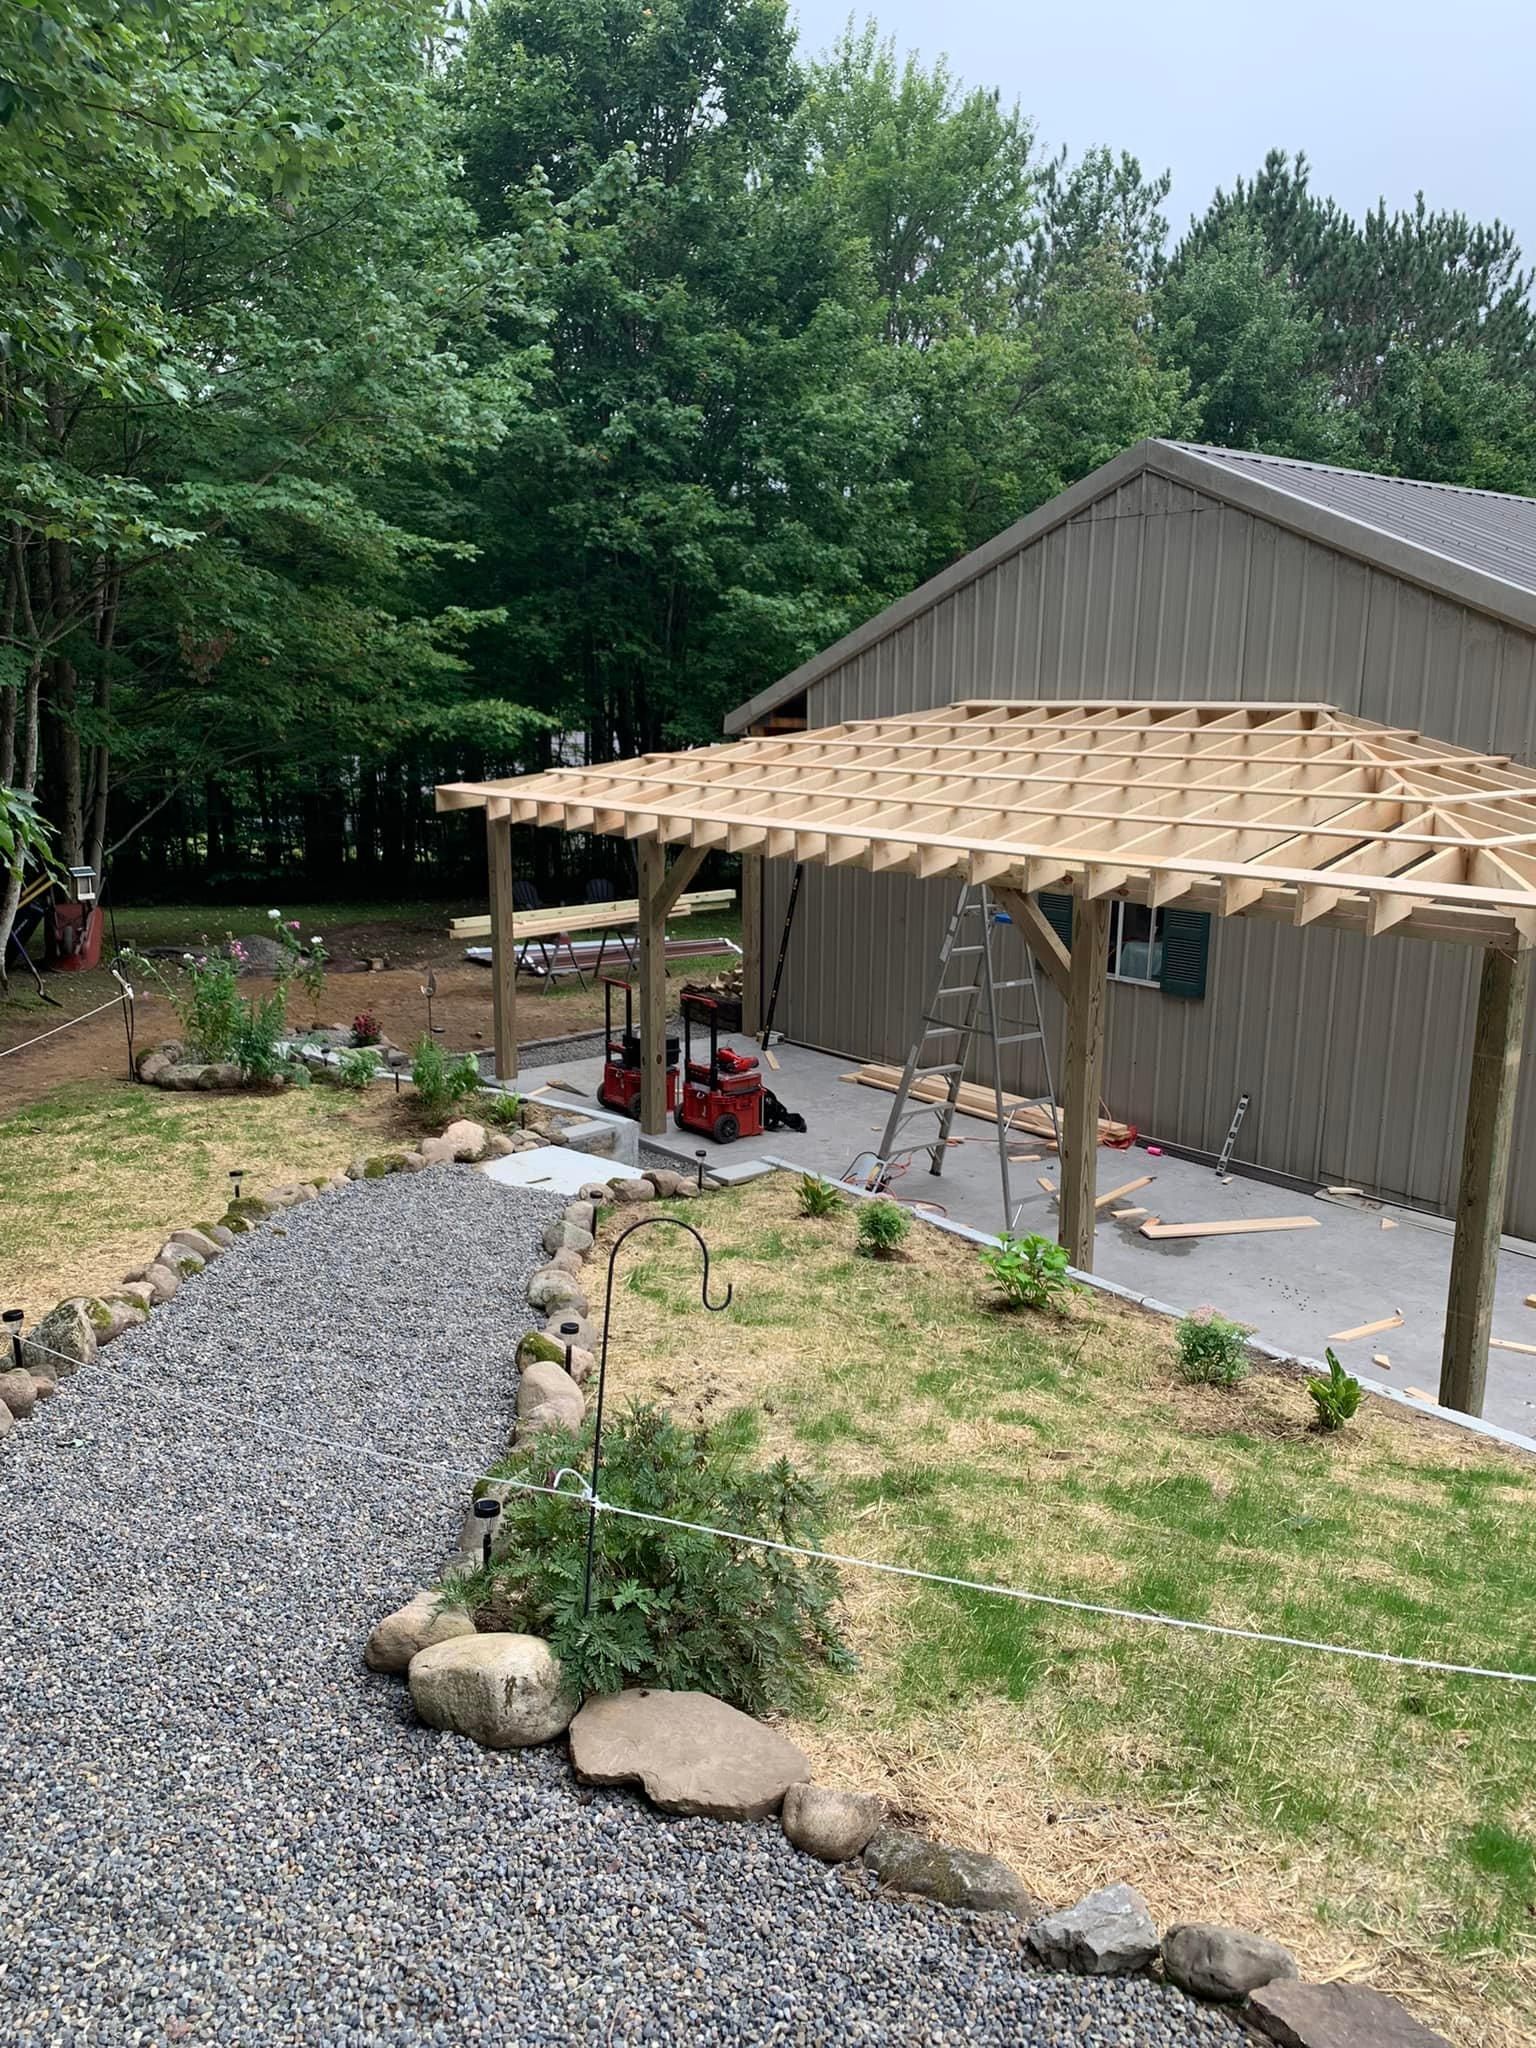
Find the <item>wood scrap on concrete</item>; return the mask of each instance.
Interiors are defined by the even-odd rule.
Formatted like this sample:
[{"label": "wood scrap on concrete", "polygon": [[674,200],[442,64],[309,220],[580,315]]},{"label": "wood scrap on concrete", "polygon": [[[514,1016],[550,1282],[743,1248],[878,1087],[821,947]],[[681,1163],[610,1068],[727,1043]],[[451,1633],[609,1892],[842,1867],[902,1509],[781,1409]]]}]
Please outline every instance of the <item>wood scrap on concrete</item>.
[{"label": "wood scrap on concrete", "polygon": [[1101,1210],[1111,1203],[1139,1190],[1151,1184],[1156,1176],[1150,1175],[1143,1175],[1114,1188],[1096,1197],[1095,1207]]},{"label": "wood scrap on concrete", "polygon": [[[1056,1140],[1056,1128],[1048,1106],[1004,1092],[1002,1100],[1007,1127],[1025,1137]],[[997,1123],[996,1096],[991,1087],[969,1082],[961,1084],[955,1103],[959,1112]],[[901,1083],[901,1068],[869,1063],[839,1077],[843,1081],[896,1093]],[[928,1102],[941,1101],[948,1093],[947,1083],[933,1074],[914,1083],[909,1099]],[[1131,1126],[1101,1115],[1098,1127],[1098,1143],[1123,1146],[1131,1139]]]},{"label": "wood scrap on concrete", "polygon": [[1385,1370],[1391,1370],[1391,1363],[1390,1356],[1385,1353],[1372,1354],[1372,1365]]},{"label": "wood scrap on concrete", "polygon": [[1489,1348],[1536,1356],[1536,1345],[1494,1337],[1489,1337]]},{"label": "wood scrap on concrete", "polygon": [[1151,1239],[1202,1237],[1290,1230],[1317,1227],[1319,1219],[1311,1216],[1291,1216],[1224,1220],[1220,1221],[1164,1224],[1158,1218],[1151,1218],[1141,1226],[1140,1234]]},{"label": "wood scrap on concrete", "polygon": [[1331,1334],[1326,1341],[1332,1344],[1347,1342],[1374,1335],[1403,1326],[1405,1318],[1400,1310],[1387,1317]]}]

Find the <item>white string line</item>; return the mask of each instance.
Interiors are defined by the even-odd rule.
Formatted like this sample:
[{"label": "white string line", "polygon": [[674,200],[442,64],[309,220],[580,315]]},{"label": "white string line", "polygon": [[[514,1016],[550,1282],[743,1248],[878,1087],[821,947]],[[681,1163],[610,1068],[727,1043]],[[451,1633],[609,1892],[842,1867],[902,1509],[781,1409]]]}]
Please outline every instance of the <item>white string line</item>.
[{"label": "white string line", "polygon": [[109,1009],[120,1006],[124,999],[120,994],[90,1011],[68,1019],[59,1025],[32,1038],[0,1051],[0,1059],[10,1056],[56,1035]]},{"label": "white string line", "polygon": [[631,1508],[594,1497],[584,1480],[581,1491],[500,1477],[492,1473],[426,1461],[298,1431],[194,1399],[188,1404],[226,1420],[271,1428],[307,1444],[441,1476],[504,1487],[509,1491],[562,1499],[591,1510],[787,1555],[1090,1616],[1337,1656],[1397,1668],[1536,1685],[1536,1674],[1416,1657],[1086,1601],[822,1550]]}]

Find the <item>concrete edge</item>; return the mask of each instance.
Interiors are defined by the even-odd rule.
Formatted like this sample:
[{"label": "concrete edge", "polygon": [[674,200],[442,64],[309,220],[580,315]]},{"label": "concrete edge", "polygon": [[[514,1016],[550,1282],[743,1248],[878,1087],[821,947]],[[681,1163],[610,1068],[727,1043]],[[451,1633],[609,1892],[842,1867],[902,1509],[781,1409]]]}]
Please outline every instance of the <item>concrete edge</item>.
[{"label": "concrete edge", "polygon": [[[1412,1399],[1403,1392],[1360,1373],[1354,1374],[1364,1389],[1413,1414],[1434,1417],[1469,1432],[1536,1456],[1536,1440],[1492,1423],[1431,1402]],[[1186,1311],[1110,1280],[1070,1267],[1071,1277],[1081,1285],[1164,1318],[1180,1321]],[[912,1207],[913,1219],[977,1245],[996,1246],[1000,1241],[996,1235],[983,1232],[949,1218],[928,1214]],[[1272,1362],[1295,1365],[1319,1375],[1327,1375],[1326,1362],[1289,1351],[1254,1336],[1249,1339],[1249,1348]],[[759,1155],[769,1167],[802,1175],[810,1169],[774,1155]],[[873,1199],[872,1191],[849,1186],[826,1175],[816,1175],[847,1195],[861,1199]]]}]

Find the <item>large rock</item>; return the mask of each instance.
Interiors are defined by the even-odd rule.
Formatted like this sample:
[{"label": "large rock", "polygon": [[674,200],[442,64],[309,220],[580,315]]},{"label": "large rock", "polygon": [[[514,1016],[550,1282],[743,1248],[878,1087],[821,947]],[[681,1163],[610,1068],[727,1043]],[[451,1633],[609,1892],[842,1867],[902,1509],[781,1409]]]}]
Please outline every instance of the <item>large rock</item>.
[{"label": "large rock", "polygon": [[659,1198],[675,1198],[679,1195],[693,1192],[696,1186],[696,1177],[665,1169],[647,1169],[642,1177],[651,1183]]},{"label": "large rock", "polygon": [[1160,1953],[1158,1931],[1143,1896],[1129,1884],[1118,1883],[1093,1892],[1068,1909],[1044,1916],[1028,1928],[1027,1939],[1032,1950],[1048,1967],[1094,1975],[1126,1973],[1144,1968]]},{"label": "large rock", "polygon": [[810,1765],[802,1750],[782,1735],[708,1694],[641,1688],[587,1701],[570,1725],[571,1759],[578,1779],[591,1784],[610,1785],[639,1781],[648,1797],[665,1812],[754,1821],[777,1811],[789,1786],[810,1779]]},{"label": "large rock", "polygon": [[150,1305],[148,1299],[141,1301],[126,1289],[109,1296],[93,1298],[84,1305],[92,1321],[99,1345],[106,1345],[114,1341],[128,1330],[141,1324],[147,1319]]},{"label": "large rock", "polygon": [[204,1257],[179,1242],[173,1240],[166,1243],[161,1249],[153,1263],[170,1269],[181,1280],[189,1279],[203,1270],[207,1262]]},{"label": "large rock", "polygon": [[422,1140],[417,1149],[428,1165],[475,1161],[483,1156],[487,1148],[487,1133],[483,1126],[471,1120],[459,1119],[449,1124],[441,1135]]},{"label": "large rock", "polygon": [[544,1640],[524,1634],[474,1634],[422,1648],[410,1662],[408,1677],[416,1712],[427,1725],[455,1732],[491,1749],[511,1749],[550,1741],[570,1724],[578,1700],[566,1686],[560,1664]]},{"label": "large rock", "polygon": [[881,1828],[863,1851],[863,1860],[886,1888],[967,1910],[1007,1912],[1024,1921],[1039,1914],[1042,1902],[1033,1896],[1010,1867],[991,1855],[934,1842],[903,1829]]},{"label": "large rock", "polygon": [[1255,1988],[1241,2015],[1255,2029],[1284,2048],[1450,2048],[1444,2037],[1414,2018],[1396,2001],[1365,1986],[1337,1983],[1319,1986],[1285,1979]]},{"label": "large rock", "polygon": [[161,1262],[156,1261],[147,1268],[143,1277],[150,1290],[153,1305],[160,1305],[173,1298],[179,1290],[180,1277],[175,1270]]},{"label": "large rock", "polygon": [[617,1179],[610,1184],[610,1199],[617,1204],[638,1204],[656,1200],[656,1189],[648,1179]]},{"label": "large rock", "polygon": [[30,1375],[36,1400],[45,1401],[54,1398],[57,1393],[57,1381],[51,1375],[40,1372],[34,1372]]},{"label": "large rock", "polygon": [[95,1361],[98,1339],[90,1318],[80,1300],[62,1302],[44,1317],[24,1343],[21,1364],[30,1371],[40,1371],[57,1379]]},{"label": "large rock", "polygon": [[17,1419],[24,1419],[30,1415],[38,1397],[34,1377],[29,1370],[14,1368],[0,1373],[0,1406]]},{"label": "large rock", "polygon": [[581,1315],[587,1314],[590,1305],[586,1292],[576,1277],[559,1268],[545,1267],[536,1271],[529,1279],[526,1290],[528,1300],[535,1307],[549,1314],[569,1308]]},{"label": "large rock", "polygon": [[520,1378],[517,1397],[517,1435],[520,1443],[553,1428],[580,1430],[585,1414],[585,1401],[580,1389],[564,1367],[547,1361],[537,1361],[524,1368]]},{"label": "large rock", "polygon": [[138,1076],[141,1082],[152,1085],[159,1083],[165,1072],[173,1063],[163,1051],[148,1050],[140,1054],[136,1064]]},{"label": "large rock", "polygon": [[563,1210],[561,1220],[590,1235],[595,1229],[596,1208],[594,1202],[577,1198]]},{"label": "large rock", "polygon": [[205,1264],[217,1258],[224,1247],[210,1235],[197,1228],[191,1226],[173,1230],[167,1243],[172,1246],[180,1246],[201,1258]]},{"label": "large rock", "polygon": [[1219,2001],[1237,2002],[1259,1986],[1278,1980],[1293,1980],[1299,1975],[1294,1957],[1279,1943],[1243,1929],[1210,1923],[1182,1923],[1169,1928],[1162,1940],[1162,1956],[1165,1973],[1171,1981],[1194,1996]]},{"label": "large rock", "polygon": [[3,1404],[0,1404],[0,1442],[15,1428],[15,1418],[9,1408]]},{"label": "large rock", "polygon": [[884,1821],[884,1803],[878,1796],[795,1782],[785,1792],[781,1816],[784,1833],[795,1846],[827,1863],[843,1863],[858,1857]]},{"label": "large rock", "polygon": [[543,1249],[550,1254],[567,1251],[583,1254],[590,1251],[594,1242],[591,1230],[558,1218],[546,1228],[543,1234]]},{"label": "large rock", "polygon": [[129,1307],[140,1311],[140,1320],[146,1319],[153,1304],[153,1295],[148,1283],[142,1280],[127,1280],[117,1289],[113,1299],[120,1300]]},{"label": "large rock", "polygon": [[595,1325],[586,1317],[579,1314],[572,1308],[554,1313],[549,1317],[544,1334],[563,1349],[567,1344],[596,1353],[600,1341]]},{"label": "large rock", "polygon": [[462,1611],[440,1609],[437,1593],[425,1591],[417,1593],[405,1606],[382,1618],[371,1632],[364,1650],[364,1663],[375,1672],[403,1674],[421,1649],[475,1634],[473,1621]]}]

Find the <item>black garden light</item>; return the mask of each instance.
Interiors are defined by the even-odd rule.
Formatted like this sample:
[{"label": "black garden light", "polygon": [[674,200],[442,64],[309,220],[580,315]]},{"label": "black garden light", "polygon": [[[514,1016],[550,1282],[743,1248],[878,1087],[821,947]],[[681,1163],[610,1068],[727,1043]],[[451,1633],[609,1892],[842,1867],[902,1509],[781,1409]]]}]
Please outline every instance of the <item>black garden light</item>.
[{"label": "black garden light", "polygon": [[420,992],[425,999],[427,1011],[427,1033],[429,1037],[440,1034],[444,1028],[436,1025],[433,1020],[433,1003],[437,993],[435,971],[429,971],[426,982],[420,986]]},{"label": "black garden light", "polygon": [[553,1333],[555,1340],[564,1348],[564,1364],[567,1372],[571,1371],[572,1352],[581,1334],[581,1321],[567,1317],[556,1325]]},{"label": "black garden light", "polygon": [[697,1183],[699,1190],[703,1191],[707,1157],[707,1151],[701,1148],[696,1151],[695,1156],[697,1163]]},{"label": "black garden light", "polygon": [[237,1203],[241,1198],[241,1187],[246,1169],[237,1169],[229,1170],[229,1177],[232,1187],[232,1194],[231,1201]]},{"label": "black garden light", "polygon": [[12,1308],[3,1312],[0,1318],[10,1342],[13,1366],[18,1369],[23,1366],[23,1344],[22,1331],[26,1313],[20,1308]]},{"label": "black garden light", "polygon": [[495,1523],[502,1511],[500,1501],[489,1494],[475,1500],[472,1511],[475,1518],[484,1524],[482,1551],[484,1565],[488,1568],[491,1562]]}]

